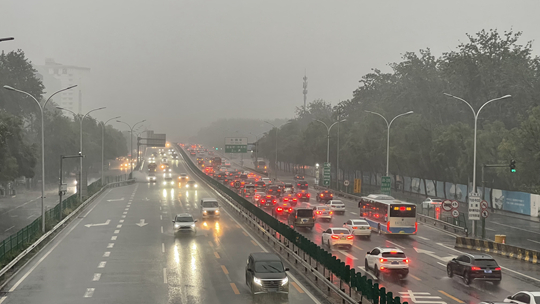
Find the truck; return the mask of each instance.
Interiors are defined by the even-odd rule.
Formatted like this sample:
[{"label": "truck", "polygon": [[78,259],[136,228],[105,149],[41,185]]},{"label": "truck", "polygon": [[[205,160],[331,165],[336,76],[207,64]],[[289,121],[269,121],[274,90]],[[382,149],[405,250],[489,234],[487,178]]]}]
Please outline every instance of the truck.
[{"label": "truck", "polygon": [[222,163],[222,158],[217,156],[213,158],[211,163],[212,163],[213,168],[214,167],[220,167]]},{"label": "truck", "polygon": [[267,167],[266,162],[261,158],[259,158],[254,161],[254,165],[257,170],[267,172]]}]

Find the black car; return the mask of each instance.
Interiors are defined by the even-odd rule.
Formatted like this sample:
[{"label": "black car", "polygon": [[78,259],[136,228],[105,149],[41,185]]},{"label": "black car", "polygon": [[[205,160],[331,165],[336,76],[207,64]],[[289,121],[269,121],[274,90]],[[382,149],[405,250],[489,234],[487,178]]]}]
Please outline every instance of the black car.
[{"label": "black car", "polygon": [[324,190],[320,192],[319,192],[316,197],[317,202],[326,202],[332,200],[333,200],[333,193],[329,190]]},{"label": "black car", "polygon": [[309,202],[310,198],[310,193],[309,193],[304,190],[301,191],[295,194],[297,195],[298,201],[303,202]]},{"label": "black car", "polygon": [[303,190],[307,190],[308,188],[308,182],[303,180],[301,180],[296,183],[297,190],[298,189]]},{"label": "black car", "polygon": [[296,175],[295,175],[294,179],[297,180],[304,180],[304,176],[299,174],[298,174]]},{"label": "black car", "polygon": [[490,281],[495,285],[499,285],[502,279],[501,267],[497,263],[492,256],[485,254],[469,254],[467,253],[452,259],[447,265],[447,275],[452,278],[454,275],[461,276],[463,279],[465,284],[468,285],[474,280]]},{"label": "black car", "polygon": [[266,193],[270,195],[273,195],[280,198],[282,190],[280,186],[276,185],[271,185],[266,189]]},{"label": "black car", "polygon": [[281,294],[288,295],[289,291],[289,283],[287,274],[288,268],[284,268],[282,261],[276,253],[256,252],[249,255],[246,266],[245,275],[246,284],[253,295],[260,294]]}]

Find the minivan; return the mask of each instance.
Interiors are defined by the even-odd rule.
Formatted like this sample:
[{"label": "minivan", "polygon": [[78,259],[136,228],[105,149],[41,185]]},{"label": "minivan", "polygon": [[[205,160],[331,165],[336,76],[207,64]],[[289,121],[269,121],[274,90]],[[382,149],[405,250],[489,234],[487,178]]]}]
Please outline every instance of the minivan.
[{"label": "minivan", "polygon": [[281,294],[288,295],[289,291],[289,281],[286,271],[290,270],[284,267],[282,262],[278,255],[274,253],[262,252],[256,252],[250,254],[247,260],[245,271],[245,278],[246,284],[250,289],[252,295],[263,294]]},{"label": "minivan", "polygon": [[305,227],[311,229],[314,227],[315,221],[314,214],[314,210],[310,208],[306,208],[298,207],[299,208],[294,208],[292,212],[289,214],[288,223],[288,224],[293,226],[294,228],[299,227]]}]

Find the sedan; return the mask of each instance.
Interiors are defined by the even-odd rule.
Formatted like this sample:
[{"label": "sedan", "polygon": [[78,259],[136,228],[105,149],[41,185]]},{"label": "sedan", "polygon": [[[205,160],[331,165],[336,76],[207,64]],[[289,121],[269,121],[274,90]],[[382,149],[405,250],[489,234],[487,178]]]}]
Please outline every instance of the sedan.
[{"label": "sedan", "polygon": [[323,245],[327,245],[330,249],[333,247],[347,247],[350,249],[353,245],[353,241],[354,237],[348,229],[342,228],[329,228],[322,233],[321,242]]},{"label": "sedan", "polygon": [[350,231],[352,235],[359,236],[364,236],[368,238],[369,239],[371,235],[371,228],[369,224],[366,220],[362,219],[351,219],[344,223],[343,227],[349,230]]},{"label": "sedan", "polygon": [[521,291],[519,292],[518,292],[513,295],[509,296],[505,299],[504,298],[504,302],[508,303],[523,304],[540,304],[540,292],[536,291],[536,292]]}]

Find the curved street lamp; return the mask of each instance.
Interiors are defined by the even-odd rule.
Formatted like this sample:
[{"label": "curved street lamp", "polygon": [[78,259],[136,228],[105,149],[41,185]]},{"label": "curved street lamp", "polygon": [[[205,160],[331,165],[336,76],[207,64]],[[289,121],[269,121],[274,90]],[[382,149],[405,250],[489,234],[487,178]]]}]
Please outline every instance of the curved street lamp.
[{"label": "curved street lamp", "polygon": [[44,135],[44,110],[47,104],[53,96],[63,91],[68,90],[77,86],[75,85],[62,89],[53,93],[45,102],[42,106],[39,102],[34,96],[27,92],[5,85],[4,89],[24,94],[32,98],[37,104],[40,110],[41,116],[41,143],[42,149],[41,153],[42,171],[42,179],[41,196],[42,232],[45,232],[45,212],[44,199],[45,177],[45,156],[44,152],[45,148]]},{"label": "curved street lamp", "polygon": [[112,120],[120,118],[122,116],[119,116],[109,119],[102,124],[102,156],[101,175],[101,181],[102,187],[104,184],[104,162],[104,130],[107,123]]},{"label": "curved street lamp", "polygon": [[131,126],[127,123],[123,121],[117,120],[117,122],[127,125],[130,130],[130,152],[131,158],[130,160],[131,172],[133,172],[133,134],[133,130],[137,125],[146,121],[147,120],[143,120],[136,123],[132,126]]}]

